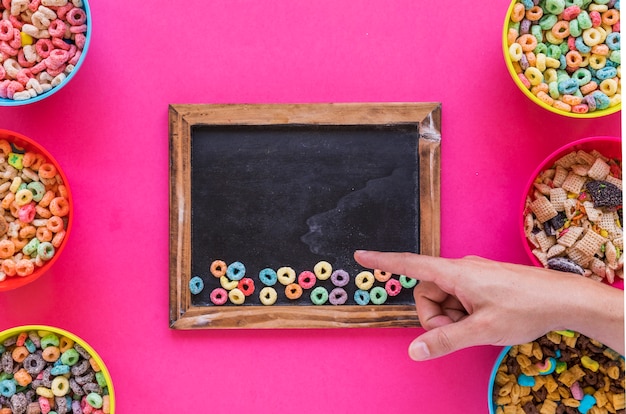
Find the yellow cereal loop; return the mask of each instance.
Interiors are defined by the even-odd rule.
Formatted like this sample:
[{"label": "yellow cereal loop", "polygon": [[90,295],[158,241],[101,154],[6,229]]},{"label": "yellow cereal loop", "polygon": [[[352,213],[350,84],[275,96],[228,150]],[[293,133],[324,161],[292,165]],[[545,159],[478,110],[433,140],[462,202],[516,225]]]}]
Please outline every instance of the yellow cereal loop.
[{"label": "yellow cereal loop", "polygon": [[543,74],[538,68],[531,66],[530,66],[525,70],[524,74],[529,81],[533,86],[538,85],[543,82],[544,78]]},{"label": "yellow cereal loop", "polygon": [[509,47],[509,51],[512,61],[514,62],[518,62],[522,59],[523,53],[522,46],[518,43],[514,43]]},{"label": "yellow cereal loop", "polygon": [[616,94],[618,89],[618,82],[613,79],[606,79],[601,82],[599,87],[601,91],[610,97]]}]

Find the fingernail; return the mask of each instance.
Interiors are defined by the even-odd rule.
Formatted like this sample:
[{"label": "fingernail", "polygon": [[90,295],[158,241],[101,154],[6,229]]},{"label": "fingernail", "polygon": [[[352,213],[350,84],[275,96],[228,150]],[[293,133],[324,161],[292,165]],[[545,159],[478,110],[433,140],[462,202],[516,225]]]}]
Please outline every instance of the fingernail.
[{"label": "fingernail", "polygon": [[426,343],[421,341],[414,341],[409,348],[409,354],[412,359],[416,361],[419,361],[427,359],[430,357],[430,352],[428,347]]}]

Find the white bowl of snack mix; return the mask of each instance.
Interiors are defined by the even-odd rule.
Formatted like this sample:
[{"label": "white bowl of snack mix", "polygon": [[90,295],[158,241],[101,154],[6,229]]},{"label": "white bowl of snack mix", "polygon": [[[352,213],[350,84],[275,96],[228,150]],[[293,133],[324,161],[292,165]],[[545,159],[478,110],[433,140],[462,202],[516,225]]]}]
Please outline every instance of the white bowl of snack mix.
[{"label": "white bowl of snack mix", "polygon": [[552,153],[532,174],[523,197],[520,218],[520,227],[524,247],[530,259],[535,265],[557,270],[570,272],[612,285],[623,286],[623,257],[622,158],[621,139],[617,137],[590,137],[573,142]]},{"label": "white bowl of snack mix", "polygon": [[48,151],[32,139],[12,131],[0,129],[0,292],[19,288],[34,281],[44,274],[56,261],[64,249],[72,227],[73,217],[73,202],[67,179],[59,164]]},{"label": "white bowl of snack mix", "polygon": [[67,84],[78,71],[85,59],[91,39],[91,15],[87,0],[1,0],[0,5],[0,106],[17,106],[40,101],[55,93]]},{"label": "white bowl of snack mix", "polygon": [[495,362],[491,375],[488,394],[489,414],[543,414],[547,413],[562,414],[592,414],[623,413],[626,406],[624,391],[624,357],[613,350],[594,340],[572,331],[560,331],[549,333],[532,342],[504,348]]}]

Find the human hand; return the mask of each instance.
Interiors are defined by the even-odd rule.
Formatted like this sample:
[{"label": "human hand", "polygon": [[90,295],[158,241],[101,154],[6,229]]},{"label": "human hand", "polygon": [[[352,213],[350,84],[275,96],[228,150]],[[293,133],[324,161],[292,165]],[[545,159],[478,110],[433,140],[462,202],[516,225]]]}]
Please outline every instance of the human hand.
[{"label": "human hand", "polygon": [[499,262],[476,257],[467,257],[460,259],[449,259],[406,253],[389,253],[357,251],[354,257],[362,266],[404,275],[420,280],[414,291],[415,303],[420,323],[427,331],[412,342],[409,348],[409,355],[417,361],[438,357],[463,348],[479,345],[511,345],[529,342],[553,330],[572,329],[597,339],[623,354],[623,292],[600,283],[576,275],[534,267]]}]

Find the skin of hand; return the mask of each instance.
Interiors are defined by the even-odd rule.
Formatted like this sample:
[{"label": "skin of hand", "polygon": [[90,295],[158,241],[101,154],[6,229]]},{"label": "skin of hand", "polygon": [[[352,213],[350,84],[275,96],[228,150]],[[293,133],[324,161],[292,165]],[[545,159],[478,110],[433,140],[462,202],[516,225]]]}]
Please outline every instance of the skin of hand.
[{"label": "skin of hand", "polygon": [[416,308],[421,325],[426,331],[412,342],[409,348],[409,356],[415,360],[425,360],[439,357],[463,348],[480,345],[512,345],[530,342],[554,330],[573,330],[599,341],[624,355],[624,294],[622,290],[577,275],[536,267],[500,262],[473,256],[456,259],[427,256],[411,253],[393,253],[366,251],[357,251],[354,255],[356,261],[364,267],[382,270],[420,280],[414,291]]}]

